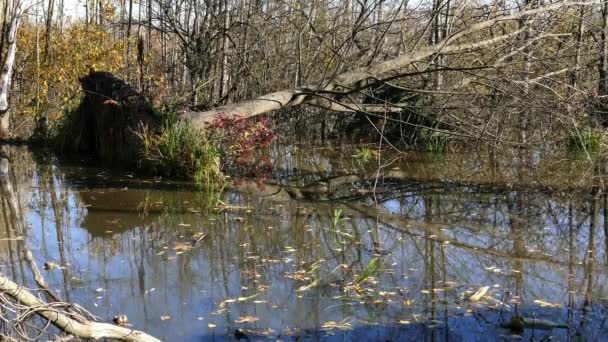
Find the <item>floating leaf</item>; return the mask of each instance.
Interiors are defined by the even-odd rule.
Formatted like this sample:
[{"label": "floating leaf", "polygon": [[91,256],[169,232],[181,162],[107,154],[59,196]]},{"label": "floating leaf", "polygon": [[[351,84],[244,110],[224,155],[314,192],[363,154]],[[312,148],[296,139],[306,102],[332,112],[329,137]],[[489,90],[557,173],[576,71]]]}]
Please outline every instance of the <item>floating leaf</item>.
[{"label": "floating leaf", "polygon": [[546,307],[557,308],[562,307],[562,305],[558,303],[551,303],[540,300],[534,300],[534,302],[542,307]]},{"label": "floating leaf", "polygon": [[311,284],[305,286],[299,287],[297,291],[306,291],[318,285],[319,284],[319,280],[316,280],[311,283]]},{"label": "floating leaf", "polygon": [[228,299],[224,301],[219,304],[219,307],[222,308],[226,306],[226,304],[228,304],[236,302],[236,299]]},{"label": "floating leaf", "polygon": [[258,293],[255,294],[247,297],[239,297],[238,300],[240,302],[247,301],[252,299],[258,296],[260,294]]},{"label": "floating leaf", "polygon": [[176,251],[190,251],[192,248],[193,247],[189,244],[181,244],[181,243],[176,245],[172,248]]},{"label": "floating leaf", "polygon": [[342,330],[351,330],[352,328],[351,324],[346,319],[341,322],[329,321],[323,324],[322,327],[324,329],[334,329],[336,328]]},{"label": "floating leaf", "polygon": [[475,302],[481,299],[488,291],[490,287],[489,286],[485,286],[478,289],[478,290],[466,299],[467,300],[473,302]]},{"label": "floating leaf", "polygon": [[237,320],[235,320],[235,323],[251,323],[255,322],[259,320],[259,318],[254,316],[242,316]]}]

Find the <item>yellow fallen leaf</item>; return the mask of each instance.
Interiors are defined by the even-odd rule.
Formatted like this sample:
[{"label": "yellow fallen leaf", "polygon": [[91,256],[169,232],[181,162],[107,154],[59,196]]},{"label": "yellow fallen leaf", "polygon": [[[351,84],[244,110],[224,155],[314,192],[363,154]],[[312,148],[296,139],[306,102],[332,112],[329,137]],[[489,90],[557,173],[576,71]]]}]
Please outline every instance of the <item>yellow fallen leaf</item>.
[{"label": "yellow fallen leaf", "polygon": [[259,318],[254,316],[242,316],[238,318],[240,319],[235,320],[235,323],[250,323],[255,322],[259,320]]},{"label": "yellow fallen leaf", "polygon": [[322,327],[322,328],[327,329],[332,329],[336,328],[342,330],[348,330],[352,329],[352,327],[350,323],[345,320],[339,323],[334,321],[329,321],[323,324]]},{"label": "yellow fallen leaf", "polygon": [[562,307],[562,305],[558,303],[551,303],[540,300],[534,300],[534,302],[542,307],[546,307],[557,308]]},{"label": "yellow fallen leaf", "polygon": [[475,302],[482,298],[488,291],[490,287],[489,286],[485,286],[480,288],[467,299],[468,301]]},{"label": "yellow fallen leaf", "polygon": [[226,306],[226,304],[228,304],[236,302],[236,299],[228,299],[219,304],[219,307],[222,308]]}]

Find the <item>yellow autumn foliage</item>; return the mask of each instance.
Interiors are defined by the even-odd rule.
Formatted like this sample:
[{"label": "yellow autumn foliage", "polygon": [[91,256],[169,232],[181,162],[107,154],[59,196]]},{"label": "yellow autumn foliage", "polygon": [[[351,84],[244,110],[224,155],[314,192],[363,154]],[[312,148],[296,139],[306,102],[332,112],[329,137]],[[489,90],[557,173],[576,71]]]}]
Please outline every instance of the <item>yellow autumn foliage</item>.
[{"label": "yellow autumn foliage", "polygon": [[37,28],[34,22],[24,22],[19,35],[17,63],[20,67],[17,71],[17,79],[24,80],[18,84],[19,104],[17,110],[19,114],[38,118],[46,115],[50,121],[58,119],[66,108],[72,107],[80,98],[80,87],[78,78],[88,73],[90,69],[114,72],[118,77],[130,78],[126,66],[128,57],[130,66],[135,64],[136,56],[126,56],[127,40],[115,38],[112,32],[101,26],[78,21],[66,25],[62,30],[53,27],[48,53],[45,53],[45,33],[42,26]]}]

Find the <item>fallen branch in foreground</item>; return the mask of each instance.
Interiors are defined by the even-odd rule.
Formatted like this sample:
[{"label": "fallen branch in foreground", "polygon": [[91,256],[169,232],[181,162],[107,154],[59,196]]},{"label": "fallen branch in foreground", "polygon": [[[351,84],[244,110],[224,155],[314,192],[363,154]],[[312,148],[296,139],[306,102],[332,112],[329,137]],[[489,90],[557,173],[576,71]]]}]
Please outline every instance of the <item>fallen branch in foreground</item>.
[{"label": "fallen branch in foreground", "polygon": [[[152,342],[160,340],[143,332],[111,324],[89,321],[80,322],[74,319],[68,314],[61,311],[56,307],[51,308],[50,304],[46,303],[24,288],[3,275],[0,274],[0,293],[8,295],[27,310],[43,317],[65,333],[81,339],[93,339],[95,340],[105,338],[128,342]],[[6,297],[2,299],[6,302]]]}]

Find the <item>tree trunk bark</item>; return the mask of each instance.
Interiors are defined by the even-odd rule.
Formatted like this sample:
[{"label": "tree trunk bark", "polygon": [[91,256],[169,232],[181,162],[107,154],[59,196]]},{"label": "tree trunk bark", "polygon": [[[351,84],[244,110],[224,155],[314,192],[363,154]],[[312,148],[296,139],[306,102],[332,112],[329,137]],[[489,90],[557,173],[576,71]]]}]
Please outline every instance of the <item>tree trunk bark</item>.
[{"label": "tree trunk bark", "polygon": [[51,40],[52,21],[54,9],[54,0],[49,0],[47,14],[46,23],[45,42],[44,55],[44,59],[45,63],[48,63],[49,59],[49,51]]},{"label": "tree trunk bark", "polygon": [[10,137],[10,116],[8,98],[13,71],[17,46],[17,42],[16,39],[21,17],[21,1],[18,0],[14,2],[11,15],[10,25],[8,31],[8,47],[0,75],[0,139],[6,138]]},{"label": "tree trunk bark", "polygon": [[581,52],[583,33],[585,30],[585,7],[580,5],[579,10],[579,15],[577,28],[576,39],[576,51],[574,61],[574,69],[571,74],[570,84],[574,91],[578,84],[578,76],[580,69]]},{"label": "tree trunk bark", "polygon": [[608,2],[604,2],[602,6],[602,12],[601,10],[602,20],[602,25],[600,45],[599,77],[598,92],[598,96],[603,96],[608,95],[608,37],[607,39],[608,31]]}]

